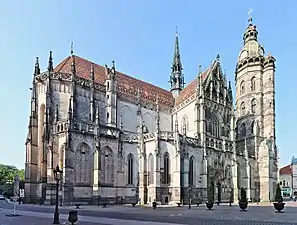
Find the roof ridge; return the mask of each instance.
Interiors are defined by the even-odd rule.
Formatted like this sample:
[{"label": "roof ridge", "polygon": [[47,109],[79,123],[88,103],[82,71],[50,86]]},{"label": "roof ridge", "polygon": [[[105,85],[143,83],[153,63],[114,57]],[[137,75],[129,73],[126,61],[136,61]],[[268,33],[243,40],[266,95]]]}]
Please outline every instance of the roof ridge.
[{"label": "roof ridge", "polygon": [[[136,78],[130,75],[125,74],[127,73],[121,72],[116,70],[117,73],[121,73],[120,74],[135,80],[139,81],[143,83],[145,83],[161,90],[166,92],[170,93],[170,91],[160,87],[156,85],[151,83],[148,81],[142,80],[138,78]],[[84,60],[90,62],[88,63],[93,63],[94,65],[99,66],[103,68],[104,68],[104,66],[99,64],[98,63],[93,61],[94,60],[89,60],[85,58],[75,55],[74,55],[76,58]],[[62,61],[57,67],[64,62],[64,65],[60,67],[62,68],[71,57],[72,56],[69,56],[66,58],[67,60]]]}]

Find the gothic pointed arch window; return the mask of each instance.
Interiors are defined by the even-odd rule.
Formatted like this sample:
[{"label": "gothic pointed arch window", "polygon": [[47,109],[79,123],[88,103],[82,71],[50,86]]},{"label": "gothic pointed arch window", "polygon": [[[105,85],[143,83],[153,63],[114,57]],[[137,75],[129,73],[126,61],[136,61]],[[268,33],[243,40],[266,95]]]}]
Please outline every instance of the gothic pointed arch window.
[{"label": "gothic pointed arch window", "polygon": [[103,170],[101,174],[102,177],[100,177],[103,184],[104,183],[109,185],[113,185],[114,177],[114,167],[113,152],[110,148],[106,146],[101,151],[101,170]]},{"label": "gothic pointed arch window", "polygon": [[182,118],[181,125],[181,129],[182,133],[184,131],[189,131],[189,123],[188,118],[185,114]]},{"label": "gothic pointed arch window", "polygon": [[93,165],[91,164],[90,155],[90,147],[85,143],[81,143],[83,144],[80,144],[76,152],[76,160],[75,173],[75,177],[76,183],[89,185],[91,180],[91,170],[90,165]]},{"label": "gothic pointed arch window", "polygon": [[254,76],[251,80],[251,89],[253,92],[256,88],[256,79]]},{"label": "gothic pointed arch window", "polygon": [[241,170],[240,168],[241,168],[239,163],[235,163],[237,164],[237,186],[239,190],[242,186],[242,183],[241,182],[242,178],[241,175],[242,177]]},{"label": "gothic pointed arch window", "polygon": [[241,114],[241,116],[243,116],[247,113],[246,112],[245,102],[242,102],[240,106]]},{"label": "gothic pointed arch window", "polygon": [[244,123],[242,123],[240,127],[241,136],[245,136],[246,134],[246,124]]},{"label": "gothic pointed arch window", "polygon": [[150,184],[154,184],[154,158],[152,153],[151,153],[148,158],[148,182],[149,186]]},{"label": "gothic pointed arch window", "polygon": [[163,178],[164,182],[162,183],[166,184],[170,184],[170,163],[169,154],[166,152],[164,155],[164,179]]},{"label": "gothic pointed arch window", "polygon": [[253,99],[251,102],[251,111],[252,113],[256,113],[256,107],[257,103],[256,99]]},{"label": "gothic pointed arch window", "polygon": [[245,83],[243,80],[240,84],[240,94],[244,94],[245,92]]},{"label": "gothic pointed arch window", "polygon": [[254,129],[255,121],[252,121],[250,128],[251,134],[254,134]]},{"label": "gothic pointed arch window", "polygon": [[134,163],[134,158],[132,154],[130,153],[128,156],[128,184],[131,185],[133,184]]},{"label": "gothic pointed arch window", "polygon": [[194,175],[195,161],[194,156],[191,156],[189,162],[189,186],[193,186],[194,184]]},{"label": "gothic pointed arch window", "polygon": [[63,170],[65,161],[65,145],[66,147],[65,143],[61,146],[59,154],[59,166],[61,170]]}]

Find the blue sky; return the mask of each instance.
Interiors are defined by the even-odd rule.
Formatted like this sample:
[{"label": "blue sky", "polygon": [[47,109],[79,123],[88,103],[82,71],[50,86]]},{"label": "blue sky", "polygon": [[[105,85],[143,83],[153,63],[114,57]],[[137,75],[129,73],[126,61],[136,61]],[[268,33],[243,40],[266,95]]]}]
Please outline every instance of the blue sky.
[{"label": "blue sky", "polygon": [[49,50],[53,51],[55,65],[70,54],[70,43],[74,41],[74,50],[75,54],[94,61],[100,64],[109,64],[115,59],[119,71],[129,74],[165,88],[169,87],[168,82],[173,53],[175,29],[177,25],[179,31],[181,55],[184,68],[185,79],[188,84],[197,74],[199,63],[205,69],[215,57],[219,53],[228,78],[234,85],[234,73],[236,62],[242,43],[242,36],[247,24],[247,13],[249,8],[254,8],[253,21],[258,28],[260,44],[277,59],[276,66],[276,110],[277,142],[280,152],[280,161],[281,165],[288,163],[294,154],[296,157],[297,122],[295,118],[297,114],[296,93],[297,74],[295,69],[297,32],[295,28],[297,20],[297,1],[293,0],[279,1],[242,1],[152,0],[148,1],[126,0],[95,0],[81,1],[77,0],[25,1],[11,1],[1,1],[0,14],[0,47],[1,83],[0,96],[1,107],[0,116],[1,131],[0,140],[0,163],[11,164],[24,168],[25,148],[24,144],[27,132],[31,82],[35,57],[39,55],[42,70],[46,69]]}]

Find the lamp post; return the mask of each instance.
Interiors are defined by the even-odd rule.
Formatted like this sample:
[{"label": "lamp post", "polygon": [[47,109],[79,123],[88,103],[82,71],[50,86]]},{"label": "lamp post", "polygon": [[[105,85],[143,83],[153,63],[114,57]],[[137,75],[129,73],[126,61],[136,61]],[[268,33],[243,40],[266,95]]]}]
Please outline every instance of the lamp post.
[{"label": "lamp post", "polygon": [[54,216],[54,220],[53,224],[60,224],[59,217],[59,207],[58,209],[59,205],[59,182],[61,178],[63,171],[61,171],[58,165],[57,165],[55,169],[53,170],[54,176],[55,181],[56,179],[56,200]]},{"label": "lamp post", "polygon": [[189,197],[188,202],[188,209],[191,209],[191,192],[192,188],[190,186],[188,189],[188,199]]}]

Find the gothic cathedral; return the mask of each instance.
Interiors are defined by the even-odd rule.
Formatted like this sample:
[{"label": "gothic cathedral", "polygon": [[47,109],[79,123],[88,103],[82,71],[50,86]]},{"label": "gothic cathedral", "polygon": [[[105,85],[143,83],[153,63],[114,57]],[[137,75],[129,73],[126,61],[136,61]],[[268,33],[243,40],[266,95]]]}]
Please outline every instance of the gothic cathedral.
[{"label": "gothic cathedral", "polygon": [[200,65],[196,78],[185,87],[183,69],[180,53],[178,35],[176,34],[173,60],[170,78],[170,91],[166,90],[124,74],[116,70],[115,61],[109,66],[101,66],[75,55],[71,48],[71,55],[54,68],[51,51],[46,72],[40,72],[38,57],[36,61],[32,85],[31,109],[26,147],[25,197],[27,202],[39,202],[52,205],[55,201],[55,182],[52,170],[58,165],[63,171],[58,199],[63,204],[82,202],[89,204],[117,204],[130,203],[149,204],[155,201],[161,204],[187,203],[190,199],[206,201],[208,188],[214,189],[214,201],[227,202],[231,198],[237,201],[240,187],[245,188],[249,200],[272,201],[277,181],[277,151],[275,141],[275,58],[269,54],[265,55],[264,47],[258,43],[258,32],[251,19],[243,37],[244,42],[235,69],[236,97],[234,103],[232,92],[231,83],[223,72],[219,55],[203,72]]}]

